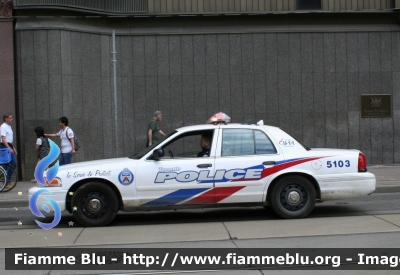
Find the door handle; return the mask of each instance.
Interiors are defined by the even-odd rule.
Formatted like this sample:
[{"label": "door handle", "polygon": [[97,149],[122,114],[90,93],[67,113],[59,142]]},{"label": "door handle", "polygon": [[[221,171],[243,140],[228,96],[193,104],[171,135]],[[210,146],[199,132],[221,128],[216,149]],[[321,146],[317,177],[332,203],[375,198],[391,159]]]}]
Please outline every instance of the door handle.
[{"label": "door handle", "polygon": [[276,162],[274,161],[266,161],[261,164],[265,165],[275,165]]},{"label": "door handle", "polygon": [[212,164],[200,164],[196,166],[199,168],[205,168],[212,167]]}]

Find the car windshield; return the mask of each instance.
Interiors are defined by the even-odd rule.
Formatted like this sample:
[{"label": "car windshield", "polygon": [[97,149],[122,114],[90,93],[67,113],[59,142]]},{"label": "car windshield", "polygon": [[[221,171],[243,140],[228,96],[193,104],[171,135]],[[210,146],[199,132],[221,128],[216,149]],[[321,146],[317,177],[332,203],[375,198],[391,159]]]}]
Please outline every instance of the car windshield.
[{"label": "car windshield", "polygon": [[139,152],[134,154],[132,157],[129,158],[133,159],[139,159],[141,158],[156,147],[158,145],[166,139],[168,138],[177,132],[178,131],[174,131],[164,136],[162,136],[159,142],[150,146]]}]

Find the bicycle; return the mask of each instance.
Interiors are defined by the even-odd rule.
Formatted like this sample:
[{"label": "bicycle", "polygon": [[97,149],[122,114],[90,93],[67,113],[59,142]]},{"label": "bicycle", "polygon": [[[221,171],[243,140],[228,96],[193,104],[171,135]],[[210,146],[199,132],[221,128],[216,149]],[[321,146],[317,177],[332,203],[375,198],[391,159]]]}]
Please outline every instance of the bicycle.
[{"label": "bicycle", "polygon": [[11,190],[16,186],[18,179],[18,177],[16,169],[11,164],[10,166],[11,157],[8,149],[0,149],[0,191],[5,192],[7,192]]}]

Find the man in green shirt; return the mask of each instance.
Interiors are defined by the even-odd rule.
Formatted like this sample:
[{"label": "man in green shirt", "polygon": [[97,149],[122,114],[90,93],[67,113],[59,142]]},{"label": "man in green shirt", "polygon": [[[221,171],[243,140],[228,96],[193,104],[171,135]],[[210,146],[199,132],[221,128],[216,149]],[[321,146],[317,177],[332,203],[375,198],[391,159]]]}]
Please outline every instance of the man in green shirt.
[{"label": "man in green shirt", "polygon": [[159,120],[160,122],[162,118],[162,114],[161,111],[156,111],[154,114],[154,116],[150,123],[149,122],[147,137],[148,135],[147,146],[148,147],[159,142],[161,138],[161,135],[165,136],[166,135],[159,127],[157,123]]}]

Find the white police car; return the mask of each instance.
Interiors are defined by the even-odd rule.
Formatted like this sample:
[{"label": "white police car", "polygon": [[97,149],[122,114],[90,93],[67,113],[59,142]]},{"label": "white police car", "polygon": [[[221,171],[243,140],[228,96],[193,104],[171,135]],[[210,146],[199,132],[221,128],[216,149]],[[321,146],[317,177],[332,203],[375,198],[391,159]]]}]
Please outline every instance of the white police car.
[{"label": "white police car", "polygon": [[[270,205],[276,214],[284,218],[302,218],[307,216],[313,209],[316,202],[357,197],[370,194],[375,190],[375,176],[366,171],[366,157],[359,150],[320,149],[308,148],[277,127],[257,125],[227,124],[231,120],[226,114],[218,113],[209,120],[210,124],[183,127],[170,134],[160,143],[152,146],[130,158],[119,158],[77,163],[60,167],[57,176],[58,183],[45,187],[39,186],[29,189],[30,196],[42,188],[47,188],[52,193],[49,197],[56,201],[62,211],[68,210],[84,226],[103,226],[112,222],[118,211],[163,210],[170,209],[224,206],[263,206]],[[208,156],[196,157],[201,150],[200,144],[202,136],[212,138]],[[39,203],[47,201],[43,198],[39,198]]]}]

